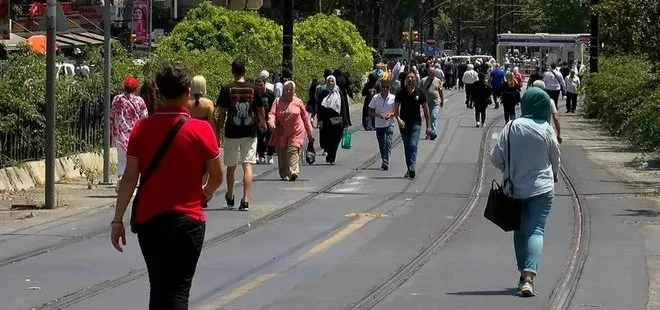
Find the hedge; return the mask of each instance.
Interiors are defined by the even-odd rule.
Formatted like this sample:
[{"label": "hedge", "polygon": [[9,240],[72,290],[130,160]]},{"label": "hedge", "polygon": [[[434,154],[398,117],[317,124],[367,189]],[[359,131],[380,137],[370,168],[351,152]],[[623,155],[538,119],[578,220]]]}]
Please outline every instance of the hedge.
[{"label": "hedge", "polygon": [[660,121],[658,117],[660,110],[660,75],[652,72],[652,63],[644,58],[637,56],[617,56],[602,59],[599,65],[599,72],[586,78],[583,84],[584,100],[582,112],[585,117],[597,119],[604,129],[611,134],[626,138],[635,147],[645,151],[655,152],[660,150]]}]

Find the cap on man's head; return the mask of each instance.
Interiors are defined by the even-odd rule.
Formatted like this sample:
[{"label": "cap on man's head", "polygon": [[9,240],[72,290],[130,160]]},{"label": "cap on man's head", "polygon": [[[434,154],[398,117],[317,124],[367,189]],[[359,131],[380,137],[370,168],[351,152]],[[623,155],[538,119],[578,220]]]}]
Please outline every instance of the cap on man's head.
[{"label": "cap on man's head", "polygon": [[266,80],[268,79],[270,75],[268,71],[266,70],[262,70],[259,74],[259,78],[262,79]]}]

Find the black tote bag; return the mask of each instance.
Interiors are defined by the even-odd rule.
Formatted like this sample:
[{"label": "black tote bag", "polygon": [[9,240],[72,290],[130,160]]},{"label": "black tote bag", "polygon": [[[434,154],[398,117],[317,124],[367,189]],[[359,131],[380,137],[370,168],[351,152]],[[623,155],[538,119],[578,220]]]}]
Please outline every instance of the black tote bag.
[{"label": "black tote bag", "polygon": [[[521,225],[522,205],[522,200],[513,197],[513,184],[510,178],[511,174],[510,157],[510,134],[512,123],[509,124],[509,129],[507,132],[507,159],[505,165],[509,171],[508,176],[501,185],[494,180],[492,181],[487,203],[484,213],[484,217],[492,222],[506,232],[511,231],[519,230]],[[511,189],[511,195],[508,195],[505,191],[507,184]]]}]

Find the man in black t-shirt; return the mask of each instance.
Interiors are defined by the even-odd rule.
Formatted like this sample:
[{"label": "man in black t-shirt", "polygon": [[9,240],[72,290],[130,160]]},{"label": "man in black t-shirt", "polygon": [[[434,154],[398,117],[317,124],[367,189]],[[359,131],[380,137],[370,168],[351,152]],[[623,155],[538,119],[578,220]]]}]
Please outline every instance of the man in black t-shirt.
[{"label": "man in black t-shirt", "polygon": [[430,118],[429,107],[423,90],[417,87],[417,78],[414,72],[409,72],[406,76],[405,82],[406,86],[398,91],[395,97],[394,113],[399,126],[404,147],[404,151],[407,168],[407,172],[403,177],[413,179],[415,176],[415,168],[418,144],[421,128],[421,116],[420,107],[423,111],[425,120],[427,134],[431,134]]},{"label": "man in black t-shirt", "polygon": [[237,165],[241,164],[244,172],[243,181],[243,197],[240,203],[239,210],[244,211],[249,211],[249,196],[252,184],[252,165],[256,163],[257,130],[263,133],[266,129],[264,103],[260,93],[255,86],[246,82],[244,76],[246,71],[244,62],[237,60],[232,63],[233,82],[222,88],[217,101],[218,111],[218,118],[217,125],[218,131],[224,129],[224,140],[223,151],[224,162],[227,167],[227,191],[225,198],[228,208],[233,208],[235,204],[234,193],[234,176]]}]

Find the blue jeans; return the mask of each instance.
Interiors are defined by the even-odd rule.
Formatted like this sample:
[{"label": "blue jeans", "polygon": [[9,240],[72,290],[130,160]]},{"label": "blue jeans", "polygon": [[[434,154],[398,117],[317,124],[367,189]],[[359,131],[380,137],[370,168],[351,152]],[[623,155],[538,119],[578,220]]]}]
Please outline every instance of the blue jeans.
[{"label": "blue jeans", "polygon": [[421,122],[417,122],[413,123],[406,123],[405,128],[400,130],[402,140],[403,144],[406,163],[408,170],[415,170],[415,167],[417,154],[419,137],[421,129]]},{"label": "blue jeans", "polygon": [[429,105],[430,111],[430,125],[431,129],[434,134],[438,134],[437,129],[437,120],[439,112],[439,106],[437,103],[433,103]]},{"label": "blue jeans", "polygon": [[520,271],[532,272],[536,275],[538,268],[538,263],[542,250],[545,227],[554,197],[554,190],[534,197],[527,198],[523,200],[522,210],[521,229],[514,232],[513,236],[514,240],[514,246],[518,269]]},{"label": "blue jeans", "polygon": [[376,136],[378,141],[382,164],[389,166],[389,159],[391,152],[392,148],[393,126],[387,126],[389,127],[376,128]]}]

